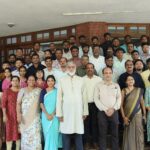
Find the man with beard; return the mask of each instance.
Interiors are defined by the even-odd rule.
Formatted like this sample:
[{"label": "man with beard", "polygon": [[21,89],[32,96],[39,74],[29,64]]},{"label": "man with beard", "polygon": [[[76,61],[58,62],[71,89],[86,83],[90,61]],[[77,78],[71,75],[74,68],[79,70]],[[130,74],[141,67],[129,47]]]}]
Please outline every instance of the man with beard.
[{"label": "man with beard", "polygon": [[70,47],[75,46],[77,46],[76,39],[77,38],[73,35],[72,34],[69,38]]},{"label": "man with beard", "polygon": [[70,43],[68,41],[64,41],[63,44],[63,57],[64,57],[68,60],[70,60],[72,57],[70,49]]},{"label": "man with beard", "polygon": [[52,60],[56,60],[56,54],[55,56],[56,48],[56,47],[54,43],[50,43],[49,48],[50,51],[52,56],[51,55],[52,59]]},{"label": "man with beard", "polygon": [[81,58],[79,58],[79,48],[77,46],[73,46],[70,48],[72,56],[72,59],[69,60],[72,61],[73,61],[76,65],[78,68],[81,64]]},{"label": "man with beard", "polygon": [[107,55],[107,52],[108,48],[112,46],[112,38],[110,33],[104,33],[104,41],[101,45],[102,49],[103,49],[104,57],[108,56]]},{"label": "man with beard", "polygon": [[[84,55],[83,52],[84,54],[83,50],[83,46],[87,45],[86,42],[86,36],[82,35],[80,36],[79,37],[79,45],[80,43],[79,50],[79,56],[80,58]],[[87,48],[89,49],[89,47]],[[88,51],[89,51],[90,50],[88,50]]]},{"label": "man with beard", "polygon": [[56,116],[59,118],[60,122],[60,132],[62,133],[63,145],[63,149],[66,150],[70,150],[71,148],[71,137],[73,136],[75,141],[76,149],[77,150],[83,150],[82,134],[84,133],[84,120],[88,114],[88,108],[87,101],[83,99],[83,93],[84,95],[83,86],[83,79],[80,77],[75,75],[76,69],[76,64],[71,61],[67,63],[67,67],[68,71],[67,75],[63,77],[59,80],[58,87],[57,97],[56,112]]},{"label": "man with beard", "polygon": [[94,74],[95,68],[94,70],[94,65],[92,63],[88,63],[86,66],[86,74],[83,78],[84,82],[84,93],[85,91],[84,97],[85,95],[84,99],[86,99],[88,103],[89,115],[85,120],[84,124],[85,126],[85,132],[84,137],[85,149],[89,149],[90,148],[90,144],[92,144],[93,148],[96,149],[98,148],[98,134],[97,117],[97,109],[94,102],[94,96],[93,98],[94,92],[94,91],[96,84],[100,82],[102,79]]},{"label": "man with beard", "polygon": [[11,70],[14,71],[16,68],[15,67],[16,55],[14,54],[10,54],[8,58],[8,62],[9,60]]}]

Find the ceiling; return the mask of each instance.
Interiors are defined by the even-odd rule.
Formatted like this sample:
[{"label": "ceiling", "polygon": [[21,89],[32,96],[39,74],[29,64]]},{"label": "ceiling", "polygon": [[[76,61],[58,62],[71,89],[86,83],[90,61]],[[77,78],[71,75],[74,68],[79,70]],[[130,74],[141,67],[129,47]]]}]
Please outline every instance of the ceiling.
[{"label": "ceiling", "polygon": [[[4,36],[28,32],[54,28],[72,25],[84,22],[91,21],[119,22],[126,23],[150,23],[150,0],[0,0],[0,36]],[[107,12],[115,12],[113,13],[93,15],[86,15],[68,16],[64,16],[63,13],[76,13],[79,12]],[[6,25],[9,23],[15,23],[15,26],[11,28]],[[116,13],[122,11],[135,11],[128,13]]]}]

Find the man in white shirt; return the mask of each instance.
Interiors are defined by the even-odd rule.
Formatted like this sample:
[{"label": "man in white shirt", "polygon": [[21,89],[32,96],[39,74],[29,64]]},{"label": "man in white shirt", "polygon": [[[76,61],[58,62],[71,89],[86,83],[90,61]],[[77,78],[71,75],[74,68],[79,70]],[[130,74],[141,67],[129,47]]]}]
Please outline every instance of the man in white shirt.
[{"label": "man in white shirt", "polygon": [[59,83],[58,84],[57,101],[56,108],[56,116],[59,118],[60,122],[60,132],[62,133],[63,145],[63,149],[66,150],[71,150],[71,138],[73,134],[75,139],[76,150],[83,150],[82,134],[84,133],[84,120],[88,114],[88,106],[87,101],[83,99],[83,79],[75,74],[76,70],[76,66],[74,62],[68,62],[67,66],[68,72],[68,74],[60,79]]},{"label": "man in white shirt", "polygon": [[23,64],[22,59],[18,59],[20,58],[16,59],[15,64],[16,69],[13,71],[12,72],[13,77],[14,76],[18,76],[19,77],[20,76],[19,71],[19,69],[22,65],[23,67]]},{"label": "man in white shirt", "polygon": [[117,72],[119,76],[126,71],[125,66],[126,59],[123,58],[124,50],[122,48],[118,48],[117,50],[116,48],[116,57],[114,57],[114,65],[113,66],[115,71],[116,69],[116,73]]},{"label": "man in white shirt", "polygon": [[123,55],[124,59],[128,60],[132,60],[132,58],[131,54],[134,50],[134,45],[131,41],[130,43],[127,43],[127,53],[124,53],[124,57]]},{"label": "man in white shirt", "polygon": [[66,75],[67,75],[67,59],[64,57],[63,56],[60,60],[60,69],[55,69],[53,73],[54,76],[56,80],[55,87],[56,89],[58,87],[58,83],[60,79]]},{"label": "man in white shirt", "polygon": [[[98,147],[98,126],[97,117],[94,116],[97,116],[98,109],[97,108],[95,105],[94,100],[94,91],[96,84],[100,82],[102,79],[94,74],[95,71],[94,66],[92,63],[88,63],[86,66],[86,74],[83,78],[84,82],[84,99],[86,99],[88,103],[89,115],[86,119],[84,124],[85,126],[84,143],[85,141],[85,149],[89,149],[90,147],[91,142],[92,144],[94,149],[97,149]],[[91,137],[93,138],[90,138]]]},{"label": "man in white shirt", "polygon": [[110,127],[111,139],[112,150],[119,150],[118,133],[118,111],[116,110],[119,110],[121,105],[121,91],[119,86],[117,83],[113,83],[112,80],[112,75],[113,73],[111,68],[107,67],[103,69],[103,75],[104,79],[96,85],[94,93],[94,100],[96,105],[98,109],[98,117],[99,135],[99,142],[100,150],[106,150],[107,148],[107,136],[108,126]]},{"label": "man in white shirt", "polygon": [[150,58],[149,49],[149,44],[147,43],[143,43],[142,46],[142,50],[143,52],[140,56],[141,60],[146,64],[147,59]]},{"label": "man in white shirt", "polygon": [[45,60],[46,68],[42,71],[44,71],[44,79],[46,80],[49,75],[53,75],[54,74],[54,70],[52,68],[52,58],[50,57],[46,57]]},{"label": "man in white shirt", "polygon": [[94,45],[93,48],[93,57],[92,55],[89,59],[89,63],[90,61],[93,65],[94,64],[96,71],[97,73],[101,72],[99,71],[106,66],[104,56],[100,56],[100,49],[99,45]]}]

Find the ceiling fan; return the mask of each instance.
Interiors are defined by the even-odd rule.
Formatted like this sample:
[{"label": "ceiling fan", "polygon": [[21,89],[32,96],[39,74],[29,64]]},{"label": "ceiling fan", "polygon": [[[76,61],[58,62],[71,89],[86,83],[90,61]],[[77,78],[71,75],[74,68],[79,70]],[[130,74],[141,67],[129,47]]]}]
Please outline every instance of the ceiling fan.
[{"label": "ceiling fan", "polygon": [[130,11],[126,10],[128,11],[121,11],[107,12],[84,12],[70,13],[63,13],[64,16],[73,16],[86,15],[95,15],[108,14],[113,14],[126,13],[134,13],[137,11]]}]

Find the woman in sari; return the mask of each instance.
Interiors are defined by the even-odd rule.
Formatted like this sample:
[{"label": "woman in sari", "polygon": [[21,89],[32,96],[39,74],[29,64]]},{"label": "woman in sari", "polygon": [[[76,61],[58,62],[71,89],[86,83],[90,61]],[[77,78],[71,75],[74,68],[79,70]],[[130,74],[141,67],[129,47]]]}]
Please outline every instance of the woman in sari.
[{"label": "woman in sari", "polygon": [[124,88],[122,91],[122,99],[121,112],[124,123],[123,143],[122,150],[144,150],[144,137],[142,119],[142,112],[143,112],[145,119],[146,113],[143,97],[143,89],[135,87],[134,88],[135,81],[133,77],[134,76],[129,75],[126,79],[127,88]]},{"label": "woman in sari", "polygon": [[59,132],[59,121],[57,117],[55,115],[56,103],[57,93],[57,89],[54,88],[55,83],[55,79],[53,75],[49,75],[46,81],[48,86],[47,88],[42,90],[41,92],[40,99],[40,104],[42,111],[42,124],[44,136],[45,143],[44,150],[59,150],[57,149],[61,147],[61,136]]},{"label": "woman in sari", "polygon": [[40,108],[39,99],[41,90],[40,89],[35,87],[35,81],[36,83],[35,77],[31,75],[27,78],[27,82],[28,86],[25,88],[21,89],[18,95],[17,104],[17,119],[20,124],[21,140],[21,150],[41,150],[41,132],[40,113]]},{"label": "woman in sari", "polygon": [[[146,88],[145,97],[145,104],[147,111],[147,142],[150,142],[150,87],[148,87]],[[148,79],[149,81],[150,83],[150,75]]]}]

